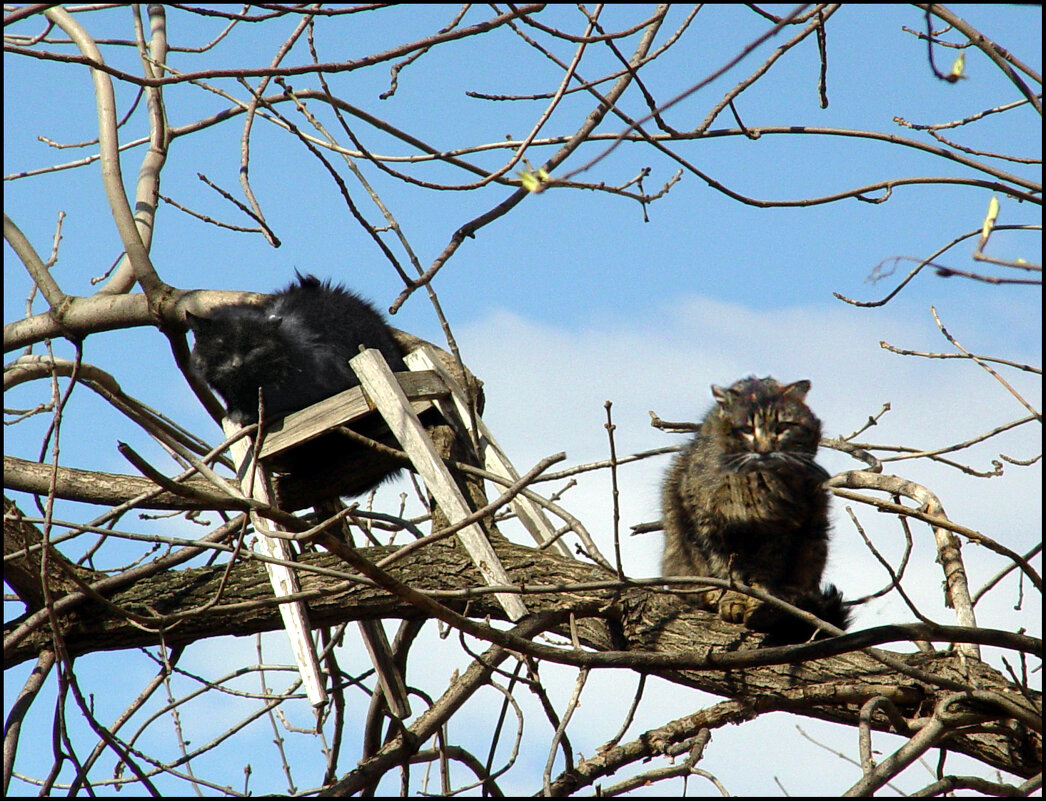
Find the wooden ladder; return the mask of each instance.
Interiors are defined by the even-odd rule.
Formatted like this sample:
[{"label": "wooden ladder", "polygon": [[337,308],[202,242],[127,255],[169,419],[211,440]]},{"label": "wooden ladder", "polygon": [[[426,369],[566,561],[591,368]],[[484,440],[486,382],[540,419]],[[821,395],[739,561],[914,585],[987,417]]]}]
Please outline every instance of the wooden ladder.
[{"label": "wooden ladder", "polygon": [[[379,351],[368,348],[349,361],[361,384],[284,418],[279,430],[265,434],[256,461],[251,438],[243,437],[230,445],[243,492],[267,504],[274,504],[276,496],[266,461],[336,427],[352,423],[377,410],[452,526],[473,513],[417,415],[434,405],[459,436],[479,443],[485,469],[513,483],[520,477],[477,414],[473,430],[465,392],[443,367],[431,346],[422,345],[404,357],[411,372],[393,374]],[[280,611],[308,698],[315,708],[325,706],[328,698],[311,631],[306,602],[297,600],[279,604]],[[384,630],[379,621],[359,621],[360,630],[391,712],[400,719],[410,714],[405,684],[394,663]],[[473,523],[456,533],[487,585],[504,586],[513,584],[479,524]],[[518,493],[512,501],[514,512],[539,545],[547,542],[563,556],[572,557],[563,541],[554,539],[555,530],[538,504]],[[283,528],[251,511],[260,552],[281,562],[292,563],[295,557],[288,538],[280,537]],[[266,560],[265,564],[276,598],[285,598],[301,591],[294,567]],[[518,593],[497,592],[495,596],[513,623],[528,613]],[[241,428],[227,419],[223,424],[227,438]]]}]

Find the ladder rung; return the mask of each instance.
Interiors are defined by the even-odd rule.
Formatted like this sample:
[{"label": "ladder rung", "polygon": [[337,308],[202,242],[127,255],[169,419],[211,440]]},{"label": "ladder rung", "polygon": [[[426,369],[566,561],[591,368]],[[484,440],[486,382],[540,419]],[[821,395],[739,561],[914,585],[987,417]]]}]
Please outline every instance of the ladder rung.
[{"label": "ladder rung", "polygon": [[[304,442],[314,439],[334,427],[354,422],[373,412],[374,408],[361,387],[357,386],[319,402],[307,408],[287,415],[267,428],[260,452],[260,458],[264,460],[284,452]],[[422,371],[402,372],[395,375],[403,391],[412,402],[415,412],[419,414],[428,408],[430,399],[448,396],[449,390],[435,371]]]}]

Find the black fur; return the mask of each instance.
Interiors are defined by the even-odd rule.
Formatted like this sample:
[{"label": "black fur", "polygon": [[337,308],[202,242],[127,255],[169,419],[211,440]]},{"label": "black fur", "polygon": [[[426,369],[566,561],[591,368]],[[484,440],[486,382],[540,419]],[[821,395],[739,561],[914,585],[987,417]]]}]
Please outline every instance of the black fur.
[{"label": "black fur", "polygon": [[[359,384],[348,362],[363,346],[380,350],[393,372],[406,370],[401,353],[381,314],[364,299],[328,281],[298,274],[298,280],[275,294],[261,307],[238,304],[218,308],[205,318],[186,313],[187,322],[195,337],[191,365],[225,401],[229,419],[245,425],[258,421],[258,391],[261,387],[266,421],[304,408]],[[340,495],[354,497],[367,492],[399,473],[400,461],[365,448],[335,429],[270,460],[269,467],[277,473],[276,490],[279,505],[289,511]],[[379,423],[362,424],[362,432],[396,446]]]},{"label": "black fur", "polygon": [[364,346],[380,350],[393,371],[406,370],[400,351],[381,314],[370,303],[342,287],[299,273],[297,282],[274,294],[264,306],[230,305],[215,309],[207,318],[186,313],[187,322],[195,337],[191,365],[225,401],[230,420],[243,424],[258,422],[258,388],[262,390],[266,418],[272,419],[303,408],[359,384],[347,362]]}]

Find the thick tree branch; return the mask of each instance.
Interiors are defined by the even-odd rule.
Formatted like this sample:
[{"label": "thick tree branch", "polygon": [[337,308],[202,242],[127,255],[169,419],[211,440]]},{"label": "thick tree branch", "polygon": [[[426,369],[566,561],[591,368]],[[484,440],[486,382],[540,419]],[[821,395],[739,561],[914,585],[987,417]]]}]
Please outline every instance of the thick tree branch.
[{"label": "thick tree branch", "polygon": [[[959,686],[973,686],[996,693],[1000,700],[1035,715],[1027,700],[1000,674],[977,660],[964,660],[953,654],[893,654],[898,659],[940,680],[931,684],[898,673],[861,651],[852,651],[796,663],[764,664],[769,649],[758,649],[761,635],[724,622],[657,589],[636,587],[623,594],[613,589],[583,589],[586,582],[605,582],[616,577],[599,568],[497,539],[495,546],[509,574],[521,584],[536,582],[552,589],[527,596],[527,605],[535,614],[572,608],[582,618],[578,630],[585,647],[612,654],[617,666],[652,671],[674,682],[760,705],[765,698],[772,708],[856,725],[862,704],[872,697],[885,696],[912,717]],[[106,607],[90,601],[68,617],[63,637],[70,654],[156,645],[181,646],[204,638],[280,629],[282,625],[263,566],[248,555],[227,574],[224,566],[161,572],[108,596]],[[332,554],[306,554],[301,557],[302,596],[308,600],[313,626],[321,627],[360,619],[417,618],[420,611],[357,575]],[[388,567],[395,579],[440,601],[443,606],[476,620],[503,615],[492,594],[473,590],[483,582],[459,546],[435,542]],[[996,726],[989,732],[957,736],[951,747],[1018,775],[1030,776],[1037,768],[1042,739],[1026,732],[1020,748],[1009,728]],[[4,653],[8,665],[31,659],[51,645],[49,630],[42,627]],[[396,550],[392,547],[357,549],[358,556],[373,564]],[[163,615],[163,632],[143,627],[142,616]],[[716,659],[744,664],[746,653],[757,667],[713,668]],[[209,607],[207,615],[179,614],[212,603],[222,585],[221,602]],[[712,660],[700,669],[653,667],[658,664],[704,664],[703,654]],[[803,648],[831,647],[832,639]],[[534,649],[547,658],[549,645]],[[885,715],[875,726],[890,728]],[[997,718],[1013,717],[996,707]]]}]

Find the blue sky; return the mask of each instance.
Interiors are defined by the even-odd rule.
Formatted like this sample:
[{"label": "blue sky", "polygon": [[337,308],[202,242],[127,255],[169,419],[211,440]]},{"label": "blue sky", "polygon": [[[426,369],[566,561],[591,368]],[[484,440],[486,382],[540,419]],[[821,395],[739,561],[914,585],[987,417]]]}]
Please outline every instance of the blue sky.
[{"label": "blue sky", "polygon": [[[865,301],[883,296],[912,265],[901,261],[894,276],[869,284],[875,265],[893,256],[924,257],[960,234],[979,228],[992,193],[971,187],[898,187],[882,205],[849,200],[806,208],[762,209],[738,204],[688,174],[644,214],[635,202],[588,191],[551,190],[532,196],[464,243],[433,283],[468,364],[487,383],[487,421],[521,472],[547,454],[566,449],[570,464],[606,458],[603,401],[613,400],[619,454],[683,441],[649,428],[648,409],[670,420],[698,418],[710,402],[708,386],[753,373],[814,382],[809,401],[830,435],[850,433],[888,401],[894,408],[867,437],[875,442],[940,447],[1021,416],[1023,410],[992,379],[969,362],[918,360],[885,352],[878,341],[913,350],[950,351],[929,314],[932,304],[957,340],[975,352],[1041,364],[1040,291],[922,275],[885,308],[861,310],[838,301],[833,291]],[[403,284],[349,214],[330,179],[294,138],[258,120],[252,140],[251,184],[283,245],[274,250],[259,235],[231,234],[162,205],[151,255],[165,281],[182,288],[271,290],[287,283],[295,268],[334,278],[388,308]],[[978,51],[967,50],[966,80],[947,85],[929,74],[925,45],[900,28],[924,29],[922,12],[906,6],[844,6],[828,23],[828,109],[817,107],[817,53],[812,38],[790,52],[735,104],[746,125],[804,125],[880,131],[932,142],[891,122],[896,115],[917,123],[950,122],[1019,97]],[[464,91],[530,94],[554,89],[560,72],[507,30],[434,49],[402,71],[394,97],[377,99],[388,87],[388,65],[331,77],[334,93],[441,149],[519,138],[527,134],[546,101],[482,102]],[[966,176],[970,171],[916,151],[839,137],[767,135],[754,142],[736,135],[673,145],[691,163],[738,192],[762,199],[795,200],[843,191],[875,181],[921,175]],[[56,278],[66,292],[83,295],[121,251],[94,166],[5,183],[5,209],[46,259],[59,210],[67,212]],[[55,151],[36,137],[76,143],[97,135],[87,70],[10,56],[5,58],[4,175],[82,157],[84,150]],[[922,462],[901,462],[894,471],[932,487],[952,517],[1023,552],[1041,537],[1041,467],[1009,469],[1003,478],[976,481]],[[219,435],[175,370],[165,340],[155,330],[134,329],[93,336],[84,358],[113,374],[127,391],[211,440]],[[242,226],[251,223],[196,178],[200,172],[237,196],[242,117],[172,143],[160,191],[198,211]],[[455,230],[511,194],[506,186],[450,193],[405,187],[365,164],[364,170],[427,268]],[[730,59],[767,24],[742,8],[712,5],[701,10],[687,35],[643,77],[659,98],[672,97]],[[416,5],[356,16],[317,34],[322,61],[352,59],[432,32],[449,23],[457,7]],[[64,464],[130,473],[114,443],[126,439],[163,465],[162,452],[87,392],[75,394],[69,416],[93,420],[89,431],[68,426],[62,434]],[[1041,70],[1041,9],[1035,6],[958,6],[964,19]],[[293,20],[238,28],[212,56],[172,54],[169,63],[182,70],[268,64]],[[946,133],[967,146],[1038,157],[1042,126],[1027,107]],[[886,581],[838,505],[830,578],[852,597]],[[653,192],[674,175],[676,164],[644,147],[626,143],[577,179],[619,185],[649,166],[643,188]],[[656,518],[663,458],[622,469],[622,527]],[[779,38],[667,113],[676,128],[692,128],[723,93],[761,64]],[[610,553],[609,480],[591,474],[563,498]],[[217,96],[180,83],[165,92],[169,125],[181,126],[226,106]],[[1024,460],[1042,451],[1040,432],[1026,426],[965,458],[982,471],[1000,451]],[[912,593],[945,623],[929,537],[917,542]],[[437,319],[420,291],[389,322],[443,345]],[[8,247],[4,255],[5,323],[22,316],[29,280]],[[591,109],[591,97],[574,94],[552,116],[538,136],[571,134]],[[650,535],[625,542],[626,565],[634,575],[655,575],[661,542]],[[46,420],[43,415],[6,431],[7,452],[34,459]],[[996,233],[991,255],[1042,261],[1037,235]],[[200,46],[222,26],[170,11],[171,40]],[[84,23],[95,37],[129,36],[129,8],[85,16]],[[726,761],[714,767],[738,794],[774,792],[767,775],[739,775]],[[883,600],[859,611],[859,626],[910,619],[902,605]],[[1041,223],[1039,208],[1002,197],[999,223]],[[366,147],[385,155],[410,154],[404,144],[358,122]],[[470,183],[476,177],[437,164],[403,168],[422,179]],[[602,21],[610,30],[640,20],[648,7],[609,6]],[[856,510],[887,552],[896,547],[896,529],[865,510]],[[1001,564],[968,547],[972,586],[980,586]],[[538,18],[582,33],[580,16],[572,6],[552,6]],[[578,72],[589,80],[614,66],[604,49],[591,47]],[[832,767],[818,786],[798,775],[789,787],[834,793],[848,781]],[[1033,404],[1042,405],[1039,381],[1011,371],[1006,376]],[[984,608],[990,624],[1013,627],[1006,597]],[[134,50],[108,47],[108,63],[138,73]],[[16,389],[5,406],[32,406],[45,390],[37,386]],[[971,241],[941,259],[955,269],[972,269]],[[124,179],[130,193],[143,153],[141,147],[124,154]],[[501,166],[505,149],[467,156],[486,168]],[[822,457],[831,473],[859,466],[839,453]],[[621,104],[633,117],[646,114],[642,98],[632,90]],[[145,133],[141,111],[120,135],[125,142]],[[371,221],[379,216],[356,183],[351,194]],[[562,165],[572,170],[605,147],[597,143]],[[1040,168],[1002,163],[1003,169],[1036,178]],[[555,150],[547,146],[526,154],[536,167]],[[239,641],[231,653],[251,660],[254,646]],[[202,661],[220,658],[203,642],[194,649]],[[618,133],[624,125],[608,116],[599,132]],[[938,68],[949,68],[955,51],[937,51]],[[463,20],[470,25],[491,13],[477,6]],[[117,86],[121,114],[134,92]],[[683,16],[674,8],[659,43]],[[735,127],[727,110],[712,129]],[[569,59],[573,47],[557,43],[556,54]],[[605,730],[593,722],[592,748]],[[308,59],[300,44],[289,63]],[[215,82],[243,97],[228,79]],[[707,759],[725,761],[726,746]]]}]

